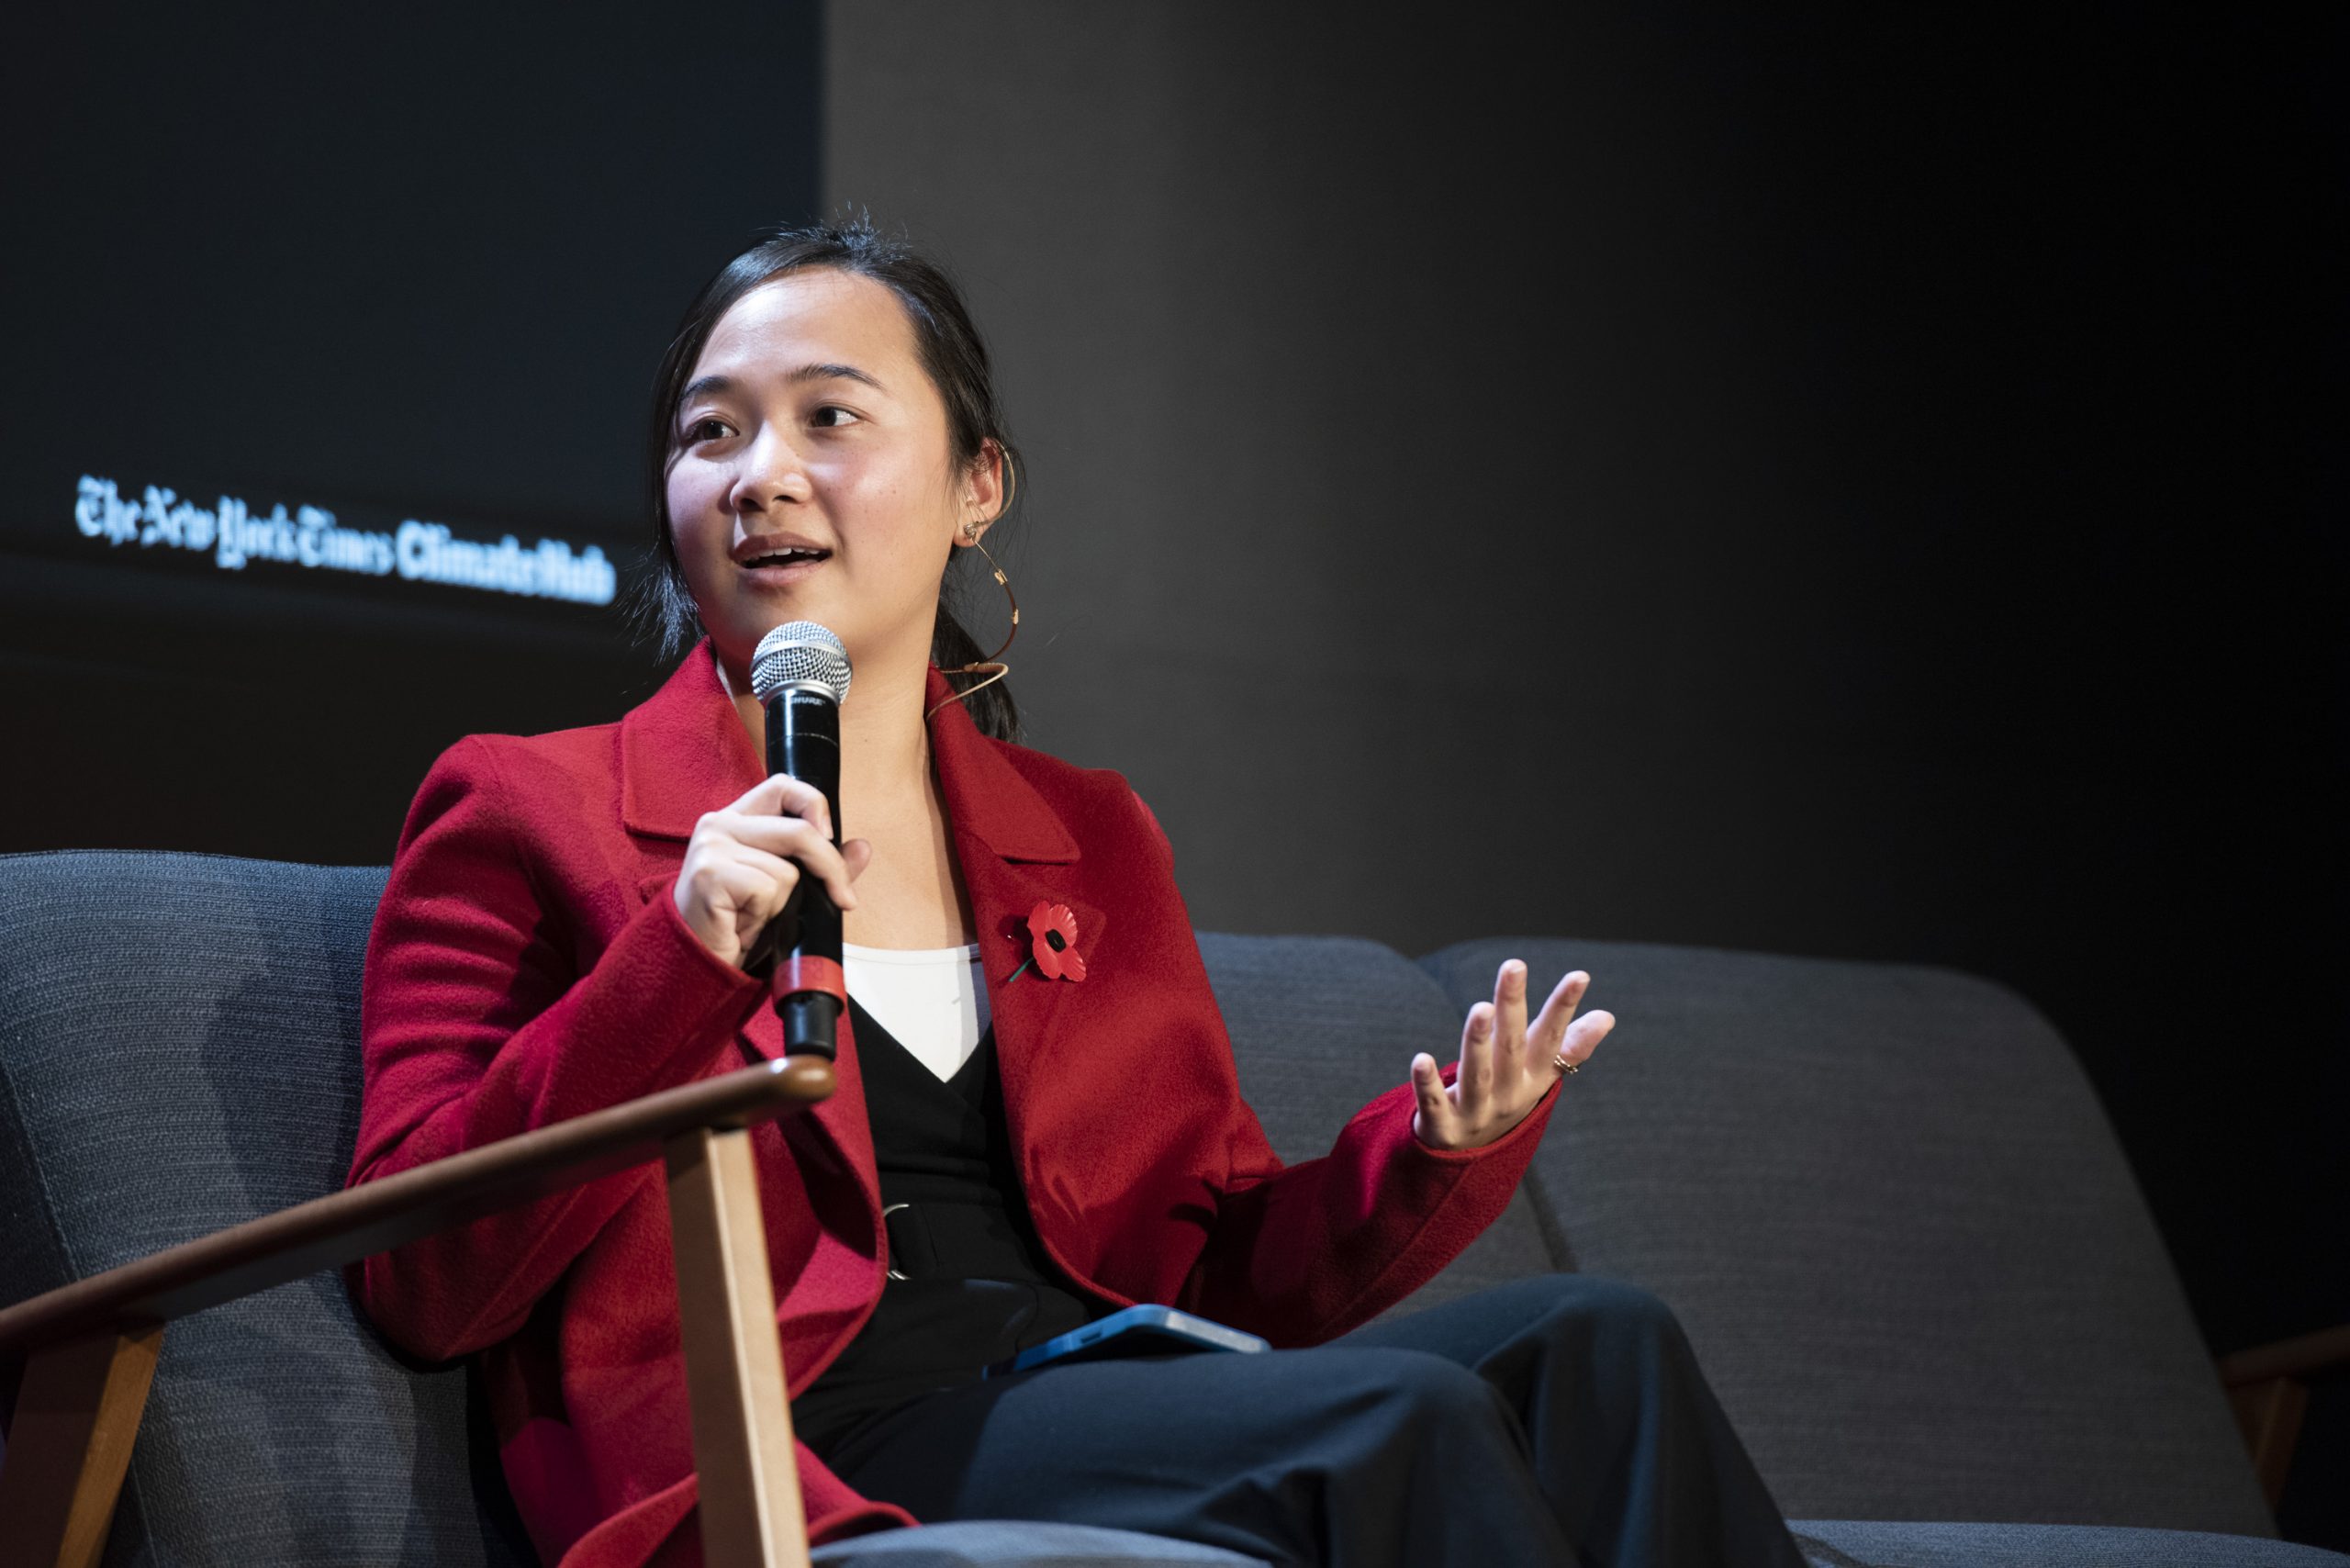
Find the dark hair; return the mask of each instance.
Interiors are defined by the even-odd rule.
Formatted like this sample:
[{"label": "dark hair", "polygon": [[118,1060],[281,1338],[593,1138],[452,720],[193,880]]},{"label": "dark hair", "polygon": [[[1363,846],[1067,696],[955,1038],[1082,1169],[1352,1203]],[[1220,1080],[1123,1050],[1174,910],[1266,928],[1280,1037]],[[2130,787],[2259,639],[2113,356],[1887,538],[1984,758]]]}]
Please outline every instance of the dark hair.
[{"label": "dark hair", "polygon": [[[702,630],[674,543],[666,503],[666,480],[678,400],[709,338],[729,308],[758,286],[798,270],[829,268],[873,279],[891,289],[907,313],[923,365],[942,397],[946,411],[950,459],[960,468],[975,463],[990,440],[998,445],[1009,468],[1017,455],[1005,430],[984,344],[956,285],[942,268],[919,255],[903,241],[880,236],[865,217],[782,229],[728,263],[707,285],[687,312],[655,376],[647,443],[648,490],[655,543],[633,591],[631,616],[643,634],[659,636],[663,657],[672,656]],[[944,669],[975,662],[987,655],[951,610],[956,576],[951,565],[943,580],[930,657]],[[979,731],[1002,741],[1019,738],[1018,712],[1005,682],[998,679],[974,693],[965,703]]]}]

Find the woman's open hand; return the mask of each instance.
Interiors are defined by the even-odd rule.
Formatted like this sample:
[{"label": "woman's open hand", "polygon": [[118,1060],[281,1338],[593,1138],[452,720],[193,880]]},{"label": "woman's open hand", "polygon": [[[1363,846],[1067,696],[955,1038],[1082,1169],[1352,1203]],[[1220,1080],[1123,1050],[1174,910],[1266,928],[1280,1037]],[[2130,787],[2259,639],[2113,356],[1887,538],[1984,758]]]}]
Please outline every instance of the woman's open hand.
[{"label": "woman's open hand", "polygon": [[1414,1057],[1410,1069],[1417,1100],[1413,1129],[1421,1141],[1437,1148],[1469,1149],[1494,1141],[1515,1127],[1561,1078],[1558,1059],[1580,1067],[1614,1025],[1614,1016],[1602,1009],[1575,1019],[1575,1011],[1591,980],[1586,971],[1573,970],[1561,979],[1529,1027],[1527,1016],[1527,967],[1510,958],[1500,967],[1493,1002],[1474,1004],[1466,1019],[1455,1082],[1444,1084],[1435,1058],[1425,1052]]},{"label": "woman's open hand", "polygon": [[834,848],[829,810],[821,790],[782,773],[767,778],[728,806],[701,816],[689,840],[673,894],[679,915],[708,948],[723,960],[740,968],[760,931],[786,905],[805,868],[817,876],[842,911],[856,907],[853,883],[871,859],[871,844],[859,838]]}]

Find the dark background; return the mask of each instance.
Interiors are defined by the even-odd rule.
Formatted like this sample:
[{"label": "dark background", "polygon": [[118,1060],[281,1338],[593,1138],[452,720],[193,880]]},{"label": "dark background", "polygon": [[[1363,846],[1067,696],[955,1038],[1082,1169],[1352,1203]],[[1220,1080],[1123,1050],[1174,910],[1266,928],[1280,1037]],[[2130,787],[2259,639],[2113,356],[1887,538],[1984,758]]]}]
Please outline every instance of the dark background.
[{"label": "dark background", "polygon": [[[353,13],[234,27],[138,6],[50,17],[10,69],[8,433],[0,442],[0,672],[14,738],[0,849],[120,844],[380,863],[431,756],[460,734],[608,721],[662,673],[610,611],[107,550],[71,526],[78,474],[598,543],[618,559],[642,550],[638,427],[654,363],[691,291],[761,224],[860,203],[956,263],[992,337],[1028,468],[1025,513],[1000,534],[1025,610],[1013,678],[1037,745],[1131,777],[1173,835],[1196,922],[1217,929],[1362,932],[1411,951],[1512,931],[1945,963],[2016,986],[2072,1039],[2115,1119],[2216,1353],[2350,1319],[2342,1047],[2350,1018],[2344,775],[2350,759],[2343,472],[2345,37],[2339,22],[2103,7],[1774,7],[1768,20],[1589,6],[1505,24],[1482,11],[922,2],[885,6],[703,6],[672,22],[565,11],[560,24]],[[2282,1524],[2342,1546],[2350,1400],[2322,1388]]]},{"label": "dark background", "polygon": [[45,8],[9,63],[6,430],[0,441],[0,680],[11,724],[5,847],[147,845],[348,864],[387,861],[408,801],[437,752],[468,731],[529,732],[609,720],[659,681],[610,610],[263,563],[224,572],[196,553],[86,540],[72,521],[81,475],[170,487],[193,501],[324,506],[347,524],[382,530],[416,516],[479,539],[554,537],[631,563],[643,553],[642,429],[654,368],[689,297],[758,225],[811,213],[820,202],[821,13],[814,6],[718,3],[681,25],[643,7],[431,10],[394,6],[227,12],[146,4]]}]

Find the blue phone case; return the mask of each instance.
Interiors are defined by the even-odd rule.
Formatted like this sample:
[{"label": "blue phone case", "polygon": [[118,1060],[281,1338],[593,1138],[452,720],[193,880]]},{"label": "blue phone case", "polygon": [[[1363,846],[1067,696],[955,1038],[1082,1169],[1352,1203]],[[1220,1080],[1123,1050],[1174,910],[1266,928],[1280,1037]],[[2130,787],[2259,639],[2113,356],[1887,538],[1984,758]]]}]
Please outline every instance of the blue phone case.
[{"label": "blue phone case", "polygon": [[1144,1305],[1127,1308],[1023,1351],[1011,1360],[986,1368],[983,1376],[1004,1375],[1058,1362],[1136,1355],[1215,1350],[1254,1352],[1270,1349],[1266,1339],[1164,1305]]}]

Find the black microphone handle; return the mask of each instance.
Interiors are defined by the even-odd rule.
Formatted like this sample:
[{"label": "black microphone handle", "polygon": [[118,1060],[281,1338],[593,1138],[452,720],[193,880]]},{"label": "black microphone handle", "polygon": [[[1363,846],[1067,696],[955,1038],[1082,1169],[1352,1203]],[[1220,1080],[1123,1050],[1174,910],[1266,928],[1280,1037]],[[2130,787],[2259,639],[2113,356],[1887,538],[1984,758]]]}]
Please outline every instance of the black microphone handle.
[{"label": "black microphone handle", "polygon": [[[781,1022],[786,1055],[809,1054],[831,1059],[835,1056],[837,1022],[846,1004],[841,913],[823,883],[804,868],[790,902],[777,918],[773,949],[778,956],[770,979],[773,1004]],[[767,772],[787,774],[821,790],[828,806],[834,847],[841,844],[839,791],[840,749],[837,703],[805,689],[787,689],[765,699]]]}]

